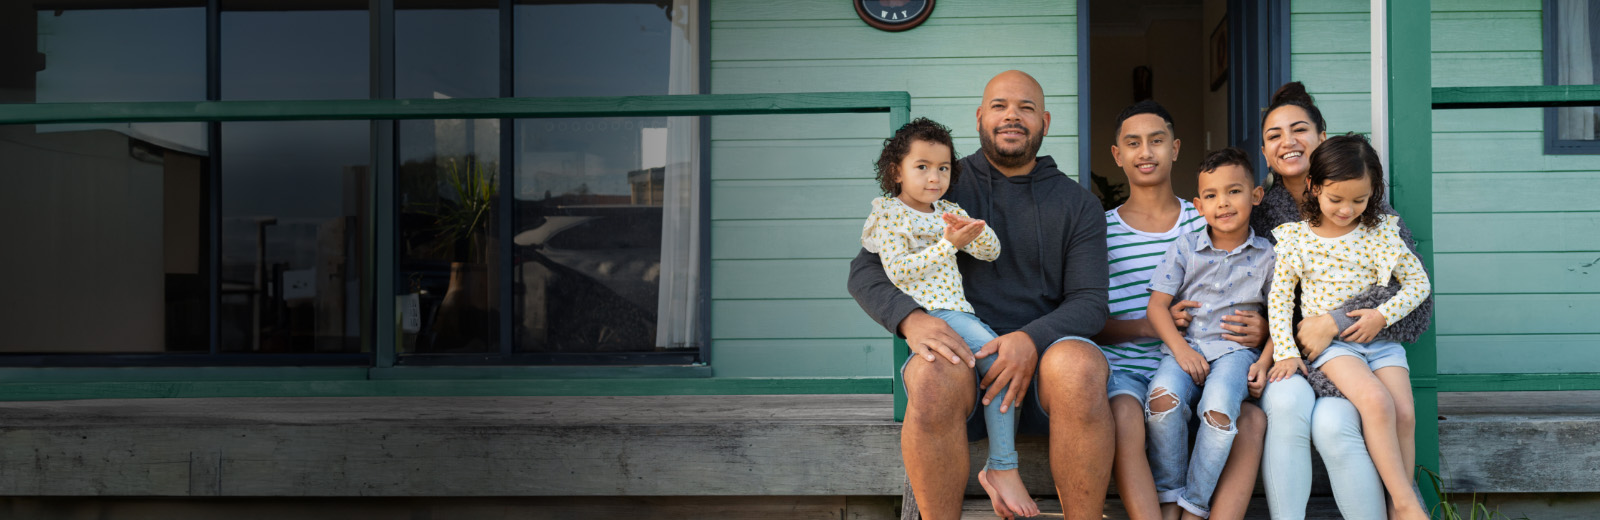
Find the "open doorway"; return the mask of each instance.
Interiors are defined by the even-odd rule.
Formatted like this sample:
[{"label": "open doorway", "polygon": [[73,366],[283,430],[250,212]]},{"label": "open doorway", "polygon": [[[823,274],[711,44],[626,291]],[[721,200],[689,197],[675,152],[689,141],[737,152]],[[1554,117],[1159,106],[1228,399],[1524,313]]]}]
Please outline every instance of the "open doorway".
[{"label": "open doorway", "polygon": [[1255,158],[1258,177],[1265,177],[1258,151],[1260,111],[1265,105],[1272,89],[1288,79],[1287,0],[1085,0],[1088,25],[1087,73],[1088,103],[1079,109],[1089,112],[1083,151],[1090,174],[1087,184],[1109,209],[1121,204],[1128,195],[1127,179],[1109,151],[1113,142],[1115,117],[1124,107],[1143,99],[1156,99],[1172,114],[1182,146],[1173,173],[1173,192],[1187,200],[1196,194],[1194,169],[1207,153],[1230,145],[1242,148]]}]

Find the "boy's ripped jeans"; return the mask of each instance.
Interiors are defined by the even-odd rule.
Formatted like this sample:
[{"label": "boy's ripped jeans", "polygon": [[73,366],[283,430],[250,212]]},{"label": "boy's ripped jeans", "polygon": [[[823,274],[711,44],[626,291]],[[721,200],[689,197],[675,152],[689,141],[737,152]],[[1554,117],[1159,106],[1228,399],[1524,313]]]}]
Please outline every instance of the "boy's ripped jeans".
[{"label": "boy's ripped jeans", "polygon": [[[1015,405],[1002,414],[1000,410],[1005,394],[1003,388],[1001,395],[982,407],[989,445],[988,458],[985,468],[995,470],[1012,470],[1018,467],[1018,456],[1015,446],[1015,435],[1020,414]],[[974,315],[952,310],[933,310],[928,313],[943,320],[966,341],[971,351],[975,354],[986,344],[997,337],[993,330]],[[985,375],[997,358],[992,355],[975,361],[979,379]]]},{"label": "boy's ripped jeans", "polygon": [[[1203,518],[1209,518],[1209,505],[1219,477],[1229,455],[1237,430],[1236,422],[1242,402],[1248,395],[1247,379],[1250,365],[1258,359],[1259,351],[1243,349],[1230,352],[1210,361],[1210,368],[1204,386],[1197,385],[1171,355],[1164,356],[1150,383],[1146,409],[1147,451],[1160,503],[1176,502],[1182,508]],[[1201,417],[1191,456],[1188,450],[1191,418]]]}]

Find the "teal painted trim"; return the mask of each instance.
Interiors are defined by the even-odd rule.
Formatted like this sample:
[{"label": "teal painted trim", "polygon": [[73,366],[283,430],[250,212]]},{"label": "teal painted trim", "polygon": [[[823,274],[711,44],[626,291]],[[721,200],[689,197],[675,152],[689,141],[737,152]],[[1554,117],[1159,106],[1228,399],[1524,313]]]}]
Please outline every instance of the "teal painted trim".
[{"label": "teal painted trim", "polygon": [[1432,108],[1440,109],[1519,108],[1544,107],[1600,106],[1600,85],[1547,85],[1539,86],[1463,87],[1440,87],[1432,89]]},{"label": "teal painted trim", "polygon": [[894,421],[903,423],[907,404],[907,398],[901,370],[910,356],[910,350],[908,344],[904,338],[895,337],[893,347],[894,351],[893,356],[894,364],[891,369],[893,377],[894,411]]},{"label": "teal painted trim", "polygon": [[909,116],[910,96],[907,92],[840,92],[832,93],[747,94],[539,98],[257,101],[0,104],[0,124],[105,123],[149,122],[429,119],[637,117],[889,112],[892,118]]},{"label": "teal painted trim", "polygon": [[1600,374],[1588,373],[1497,373],[1493,374],[1441,374],[1437,376],[1438,392],[1493,392],[1516,391],[1555,391],[1600,390]]},{"label": "teal painted trim", "polygon": [[[1417,242],[1417,255],[1429,272],[1433,272],[1433,249],[1433,19],[1430,2],[1385,1],[1388,8],[1388,24],[1385,37],[1388,58],[1389,92],[1373,92],[1375,96],[1388,96],[1389,120],[1372,124],[1387,124],[1389,129],[1389,173],[1394,192],[1391,202],[1405,220]],[[1416,463],[1437,472],[1439,468],[1439,392],[1432,383],[1439,372],[1438,345],[1433,334],[1435,327],[1431,327],[1408,348],[1413,386],[1412,393],[1417,414],[1416,445]],[[1422,485],[1423,498],[1429,510],[1440,503],[1431,486]]]},{"label": "teal painted trim", "polygon": [[37,401],[91,399],[172,398],[463,396],[632,396],[655,395],[755,395],[888,394],[891,378],[746,378],[700,379],[668,378],[621,380],[591,379],[408,380],[228,381],[199,381],[0,383],[0,401]]},{"label": "teal painted trim", "polygon": [[597,379],[620,378],[658,379],[681,378],[710,378],[713,374],[712,367],[702,364],[692,365],[641,366],[399,366],[388,368],[372,368],[369,373],[369,378],[375,380],[452,380],[543,379]]},{"label": "teal painted trim", "polygon": [[0,368],[0,384],[27,383],[86,383],[97,382],[120,383],[162,382],[184,381],[195,382],[279,381],[286,382],[359,380],[367,379],[369,368],[364,366],[344,367],[128,367],[124,368],[102,367]]}]

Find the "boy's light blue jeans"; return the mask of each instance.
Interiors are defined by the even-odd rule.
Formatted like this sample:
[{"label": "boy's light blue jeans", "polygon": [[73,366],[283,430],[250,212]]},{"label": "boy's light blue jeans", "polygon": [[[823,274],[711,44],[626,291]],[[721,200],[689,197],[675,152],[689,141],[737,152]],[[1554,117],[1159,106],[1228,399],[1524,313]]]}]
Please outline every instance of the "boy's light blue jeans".
[{"label": "boy's light blue jeans", "polygon": [[[1150,383],[1150,392],[1146,407],[1147,450],[1160,503],[1175,502],[1184,509],[1203,518],[1209,518],[1209,503],[1238,431],[1236,424],[1242,402],[1248,395],[1248,373],[1250,365],[1258,359],[1258,352],[1241,348],[1210,361],[1210,369],[1203,386],[1197,385],[1170,354],[1164,357]],[[1195,416],[1202,417],[1191,455],[1189,451],[1189,422]],[[1169,410],[1158,412],[1151,409],[1162,407],[1162,398],[1171,395],[1178,403]],[[1204,418],[1212,412],[1221,414],[1226,422],[1219,425]]]},{"label": "boy's light blue jeans", "polygon": [[[1005,389],[1001,389],[1001,395],[982,407],[989,445],[989,454],[985,469],[1012,470],[1018,467],[1018,456],[1015,446],[1015,435],[1020,414],[1014,406],[1001,414],[1000,409],[1004,401]],[[977,352],[987,343],[997,337],[993,330],[974,315],[958,311],[940,309],[928,313],[943,320],[964,339],[973,353]],[[995,361],[996,355],[976,360],[976,369],[981,380]]]}]

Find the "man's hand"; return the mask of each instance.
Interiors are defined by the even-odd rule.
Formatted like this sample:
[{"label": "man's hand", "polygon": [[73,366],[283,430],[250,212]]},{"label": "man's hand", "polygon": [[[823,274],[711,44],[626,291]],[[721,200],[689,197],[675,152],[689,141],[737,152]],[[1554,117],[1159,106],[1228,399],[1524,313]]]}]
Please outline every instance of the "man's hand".
[{"label": "man's hand", "polygon": [[1038,363],[1038,351],[1031,337],[1026,332],[1016,331],[1001,336],[984,345],[977,354],[977,359],[994,355],[998,356],[980,383],[980,389],[987,389],[981,401],[987,406],[999,393],[1002,388],[1007,390],[1001,409],[1002,413],[1020,405],[1031,384]]},{"label": "man's hand", "polygon": [[1186,345],[1181,348],[1171,348],[1174,357],[1184,372],[1191,376],[1196,385],[1203,385],[1209,372],[1209,364],[1202,355]]},{"label": "man's hand", "polygon": [[1237,310],[1231,315],[1222,316],[1223,323],[1221,326],[1233,334],[1224,334],[1222,338],[1237,342],[1243,346],[1253,348],[1260,347],[1269,336],[1266,326],[1266,321],[1259,312],[1253,311]]},{"label": "man's hand", "polygon": [[958,249],[964,248],[979,236],[985,228],[985,221],[962,217],[949,213],[944,214],[946,225],[943,237]]},{"label": "man's hand", "polygon": [[1201,303],[1190,300],[1184,300],[1175,303],[1170,308],[1170,312],[1173,318],[1175,325],[1180,329],[1188,327],[1193,318],[1187,309],[1201,307]]},{"label": "man's hand", "polygon": [[1295,372],[1299,372],[1303,375],[1308,376],[1308,370],[1300,357],[1292,357],[1287,359],[1275,362],[1268,374],[1270,382],[1277,382],[1293,376]]},{"label": "man's hand", "polygon": [[1337,324],[1331,315],[1324,314],[1318,316],[1302,319],[1298,330],[1295,335],[1301,351],[1307,360],[1315,360],[1330,343],[1338,333]]},{"label": "man's hand", "polygon": [[1375,309],[1360,309],[1347,313],[1348,317],[1359,318],[1357,322],[1341,333],[1341,338],[1347,341],[1358,343],[1366,343],[1372,341],[1383,329],[1387,323],[1383,315]]},{"label": "man's hand", "polygon": [[923,309],[916,309],[900,323],[900,333],[905,337],[913,355],[921,357],[930,362],[936,361],[937,357],[942,357],[954,364],[964,364],[970,368],[975,366],[975,361],[964,339],[958,334],[943,320],[928,314]]},{"label": "man's hand", "polygon": [[1268,353],[1249,367],[1247,388],[1251,397],[1256,398],[1260,398],[1263,392],[1269,377],[1269,372],[1273,365],[1272,356]]}]

